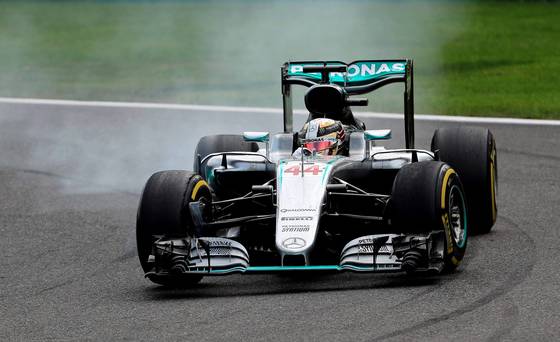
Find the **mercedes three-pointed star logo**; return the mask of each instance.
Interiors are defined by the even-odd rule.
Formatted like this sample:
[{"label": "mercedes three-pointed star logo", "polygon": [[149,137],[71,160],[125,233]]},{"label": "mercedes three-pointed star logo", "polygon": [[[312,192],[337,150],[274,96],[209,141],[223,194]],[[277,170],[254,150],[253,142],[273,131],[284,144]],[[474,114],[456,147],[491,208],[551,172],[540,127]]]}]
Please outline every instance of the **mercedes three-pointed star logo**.
[{"label": "mercedes three-pointed star logo", "polygon": [[306,243],[306,241],[304,239],[296,237],[292,237],[283,241],[282,246],[288,249],[299,249],[305,247]]}]

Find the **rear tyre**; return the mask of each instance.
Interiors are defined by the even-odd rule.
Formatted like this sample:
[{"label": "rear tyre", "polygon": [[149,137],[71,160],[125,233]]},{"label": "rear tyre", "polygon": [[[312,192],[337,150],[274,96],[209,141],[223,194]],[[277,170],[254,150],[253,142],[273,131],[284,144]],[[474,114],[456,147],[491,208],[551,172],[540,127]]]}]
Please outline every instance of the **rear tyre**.
[{"label": "rear tyre", "polygon": [[443,230],[445,235],[444,252],[444,270],[449,271],[455,269],[463,258],[466,249],[468,237],[467,232],[467,208],[462,185],[458,175],[450,166],[442,162],[426,161],[405,165],[398,173],[394,181],[391,199],[391,224],[398,233],[426,233],[437,230]]},{"label": "rear tyre", "polygon": [[[208,203],[212,200],[210,188],[200,176],[191,172],[179,170],[157,172],[149,178],[142,193],[137,215],[136,234],[139,259],[144,272],[150,271],[152,266],[148,264],[148,257],[152,252],[152,246],[157,236],[178,237],[190,237],[194,235],[193,226],[188,204],[194,201],[204,201]],[[167,278],[150,278],[153,282],[163,285],[176,287],[181,286],[186,286],[198,283],[203,277],[196,275],[182,275],[180,279]]]},{"label": "rear tyre", "polygon": [[446,162],[457,171],[465,188],[467,205],[469,213],[469,222],[470,234],[481,234],[488,233],[495,223],[497,216],[496,196],[497,192],[497,158],[495,141],[491,132],[487,128],[473,127],[444,127],[436,130],[432,138],[431,147],[432,151],[436,152],[440,160]]},{"label": "rear tyre", "polygon": [[245,142],[242,135],[211,135],[209,136],[205,136],[200,139],[195,150],[194,170],[198,170],[198,158],[201,160],[208,155],[213,153],[234,151],[245,152],[257,152],[259,148],[256,142]]}]

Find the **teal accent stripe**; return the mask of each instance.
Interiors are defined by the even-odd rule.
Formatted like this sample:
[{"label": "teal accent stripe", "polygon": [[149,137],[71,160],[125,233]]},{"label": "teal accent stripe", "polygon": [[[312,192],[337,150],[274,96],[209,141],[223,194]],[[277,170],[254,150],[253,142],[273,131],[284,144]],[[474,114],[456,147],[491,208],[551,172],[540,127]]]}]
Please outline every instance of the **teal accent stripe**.
[{"label": "teal accent stripe", "polygon": [[[210,272],[210,273],[223,274],[227,274],[237,272],[244,272],[245,268],[243,267],[234,267],[234,268],[219,270],[212,269]],[[201,274],[209,273],[206,271],[204,271],[202,272],[199,273]]]},{"label": "teal accent stripe", "polygon": [[[278,181],[278,188],[282,185],[282,181],[284,166],[285,165],[284,161],[280,161],[279,175],[277,175]],[[280,189],[277,189],[278,192],[279,190]]]},{"label": "teal accent stripe", "polygon": [[403,269],[399,268],[375,268],[372,266],[363,266],[363,267],[352,265],[346,265],[342,267],[341,266],[341,270],[347,270],[361,272],[369,272],[382,273],[395,272],[399,272]]},{"label": "teal accent stripe", "polygon": [[373,266],[339,265],[312,265],[308,266],[254,266],[246,268],[242,267],[235,267],[228,269],[213,269],[209,271],[194,271],[189,273],[193,274],[210,275],[227,275],[233,273],[250,273],[269,272],[304,271],[344,271],[371,272],[379,273],[380,272],[397,272],[401,270],[400,268],[374,268]]},{"label": "teal accent stripe", "polygon": [[321,182],[324,183],[326,175],[327,175],[330,168],[335,161],[341,158],[340,156],[336,156],[328,162],[326,164],[325,171],[323,173]]},{"label": "teal accent stripe", "polygon": [[337,265],[312,265],[308,266],[258,266],[248,267],[246,271],[249,272],[261,272],[280,271],[284,271],[307,270],[340,270],[341,268]]},{"label": "teal accent stripe", "polygon": [[467,228],[468,223],[467,216],[467,210],[463,196],[461,192],[459,190],[459,192],[461,195],[461,202],[463,209],[463,213],[464,215],[463,220],[464,230],[462,235],[463,239],[459,241],[462,243],[458,244],[459,249],[460,248],[463,248],[467,240]]}]

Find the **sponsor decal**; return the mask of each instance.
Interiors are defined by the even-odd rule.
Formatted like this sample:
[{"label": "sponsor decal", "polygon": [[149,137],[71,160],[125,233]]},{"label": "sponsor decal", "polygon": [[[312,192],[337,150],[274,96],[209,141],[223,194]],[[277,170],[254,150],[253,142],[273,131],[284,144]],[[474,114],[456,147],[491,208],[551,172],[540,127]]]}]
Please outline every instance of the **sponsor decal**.
[{"label": "sponsor decal", "polygon": [[363,238],[365,239],[359,239],[358,242],[360,244],[372,244],[378,239],[367,238]]},{"label": "sponsor decal", "polygon": [[299,249],[305,247],[306,243],[306,241],[304,239],[296,237],[292,237],[283,241],[282,244],[283,247],[289,249]]},{"label": "sponsor decal", "polygon": [[231,241],[221,240],[210,240],[206,242],[210,243],[209,244],[209,246],[216,247],[231,247],[232,243]]},{"label": "sponsor decal", "polygon": [[[373,245],[376,240],[371,238],[366,238],[362,239],[359,239],[358,242],[359,246],[358,247],[358,252],[361,253],[373,253],[374,249]],[[378,253],[388,253],[388,254],[392,253],[392,249],[393,248],[388,245],[382,245],[379,250]]]},{"label": "sponsor decal", "polygon": [[[387,75],[394,74],[404,74],[406,70],[406,63],[402,62],[359,62],[348,65],[347,72],[345,73],[336,72],[330,73],[330,82],[357,82],[371,80]],[[288,69],[288,75],[293,76],[302,76],[311,78],[320,79],[322,74],[318,73],[304,73],[303,70],[304,64],[291,64]],[[313,65],[312,63],[305,65]],[[331,65],[337,65],[336,63]]]},{"label": "sponsor decal", "polygon": [[281,221],[309,221],[313,220],[313,217],[311,216],[301,216],[303,217],[295,216],[284,216],[286,217],[281,217]]},{"label": "sponsor decal", "polygon": [[[232,251],[232,241],[222,240],[205,240],[208,244],[210,248],[210,256],[230,256]],[[201,247],[198,251],[200,256],[208,256],[207,251]]]},{"label": "sponsor decal", "polygon": [[284,208],[280,210],[281,213],[292,212],[315,212],[316,210],[317,209],[310,208],[306,208],[288,209]]},{"label": "sponsor decal", "polygon": [[288,225],[286,226],[282,226],[282,232],[307,232],[310,230],[310,226],[308,225]]},{"label": "sponsor decal", "polygon": [[[359,252],[362,253],[374,253],[374,249],[372,245],[360,245],[359,248]],[[378,253],[392,253],[386,245],[382,245],[379,250]]]}]

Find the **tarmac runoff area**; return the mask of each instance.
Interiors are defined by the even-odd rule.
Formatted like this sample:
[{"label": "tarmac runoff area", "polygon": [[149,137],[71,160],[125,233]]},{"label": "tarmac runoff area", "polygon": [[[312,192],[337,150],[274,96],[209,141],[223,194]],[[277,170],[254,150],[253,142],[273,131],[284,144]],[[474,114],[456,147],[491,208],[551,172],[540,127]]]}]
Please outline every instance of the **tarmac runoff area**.
[{"label": "tarmac runoff area", "polygon": [[[428,149],[432,133],[437,127],[460,124],[479,125],[491,128],[498,146],[498,221],[491,234],[470,238],[466,258],[455,273],[431,278],[408,278],[403,276],[347,273],[295,277],[272,275],[234,276],[205,278],[197,288],[186,290],[168,290],[145,281],[136,255],[134,229],[139,194],[148,176],[161,169],[191,169],[193,149],[201,135],[265,130],[273,132],[282,130],[281,110],[231,107],[16,99],[0,99],[0,219],[2,271],[0,275],[0,340],[118,340],[207,340],[211,341],[284,340],[362,341],[441,340],[560,340],[560,220],[557,213],[560,206],[560,126],[557,121],[416,116],[416,146]],[[403,146],[402,115],[386,114],[358,114],[370,129],[392,128],[393,136],[387,147]],[[297,112],[296,128],[305,120],[305,113]]]}]

